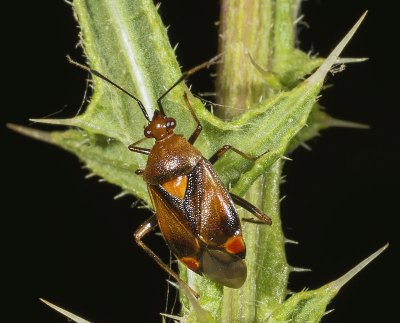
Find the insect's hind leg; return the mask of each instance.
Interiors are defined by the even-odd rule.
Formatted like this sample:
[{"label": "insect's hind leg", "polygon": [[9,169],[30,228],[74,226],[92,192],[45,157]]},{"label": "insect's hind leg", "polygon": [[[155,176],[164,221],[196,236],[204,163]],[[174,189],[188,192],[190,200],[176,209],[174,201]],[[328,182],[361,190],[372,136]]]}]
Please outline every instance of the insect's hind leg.
[{"label": "insect's hind leg", "polygon": [[155,214],[147,220],[135,231],[134,236],[135,241],[154,261],[165,271],[176,280],[179,284],[188,288],[193,295],[197,298],[198,294],[193,290],[182,280],[180,278],[177,273],[173,271],[170,267],[163,262],[161,258],[150,249],[142,240],[145,236],[156,228],[158,224]]},{"label": "insect's hind leg", "polygon": [[250,219],[246,218],[243,219],[244,221],[261,224],[266,224],[271,225],[273,221],[269,217],[256,207],[244,199],[232,193],[230,193],[232,199],[234,203],[242,207],[251,213],[259,219],[259,221],[251,218]]},{"label": "insect's hind leg", "polygon": [[238,154],[244,158],[251,161],[255,161],[262,157],[264,155],[270,151],[268,150],[260,155],[255,157],[250,156],[238,149],[230,145],[225,145],[218,149],[209,159],[209,163],[213,164],[218,160],[227,152],[230,150]]}]

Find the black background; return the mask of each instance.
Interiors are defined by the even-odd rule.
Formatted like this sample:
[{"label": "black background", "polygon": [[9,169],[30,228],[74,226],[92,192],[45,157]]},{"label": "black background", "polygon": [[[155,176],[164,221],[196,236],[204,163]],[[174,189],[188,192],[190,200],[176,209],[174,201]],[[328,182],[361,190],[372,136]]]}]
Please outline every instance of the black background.
[{"label": "black background", "polygon": [[[6,314],[9,322],[66,322],[65,318],[40,303],[37,297],[43,297],[89,320],[97,322],[159,322],[159,312],[163,311],[166,289],[165,274],[133,243],[132,233],[150,212],[130,208],[133,198],[112,200],[119,189],[95,179],[84,180],[85,172],[75,157],[57,148],[15,134],[4,128],[5,121],[28,125],[28,117],[43,117],[61,110],[55,117],[67,117],[75,114],[81,102],[85,86],[84,74],[66,62],[65,54],[80,57],[80,50],[76,49],[77,29],[69,5],[60,1],[32,1],[3,5],[2,36],[2,93],[1,130],[3,186],[2,199],[2,254],[3,284],[2,319]],[[395,255],[399,253],[397,242],[397,191],[399,158],[396,129],[399,105],[395,99],[397,95],[398,55],[395,46],[398,35],[397,9],[378,1],[310,0],[303,4],[305,19],[311,28],[303,27],[300,34],[302,49],[326,56],[366,8],[370,10],[366,20],[346,50],[345,56],[369,56],[370,62],[348,66],[346,71],[328,80],[336,85],[323,93],[322,102],[335,117],[370,124],[371,131],[334,129],[323,132],[322,136],[311,142],[312,153],[300,148],[293,156],[294,161],[286,164],[287,183],[281,188],[287,197],[282,206],[283,222],[287,237],[300,241],[298,246],[288,246],[288,260],[293,265],[313,268],[313,273],[293,274],[290,279],[290,289],[297,291],[305,287],[316,288],[340,276],[357,263],[387,242],[391,243],[390,248],[347,285],[329,307],[336,310],[324,318],[323,322],[384,322],[393,320],[397,277]],[[172,44],[180,43],[177,53],[183,68],[187,69],[215,55],[217,44],[218,1],[164,1],[160,10],[164,23],[171,26],[169,33]],[[202,73],[191,80],[196,91],[212,90],[211,79]],[[149,241],[167,259],[168,251],[159,236]]]}]

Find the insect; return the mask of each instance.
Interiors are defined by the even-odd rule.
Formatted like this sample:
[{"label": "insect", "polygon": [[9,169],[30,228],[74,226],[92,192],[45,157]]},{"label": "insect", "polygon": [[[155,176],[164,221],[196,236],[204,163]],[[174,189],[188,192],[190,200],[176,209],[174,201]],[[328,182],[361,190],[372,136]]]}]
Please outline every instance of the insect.
[{"label": "insect", "polygon": [[[246,280],[247,270],[244,260],[246,249],[242,234],[241,224],[234,204],[239,205],[257,217],[260,221],[246,219],[250,222],[272,224],[271,219],[260,210],[240,197],[228,192],[220,180],[212,165],[228,151],[232,151],[249,160],[255,161],[259,157],[251,157],[229,145],[225,145],[207,160],[193,145],[202,131],[202,127],[185,93],[184,100],[197,125],[193,133],[187,140],[181,135],[173,133],[177,122],[166,115],[162,103],[163,98],[180,83],[196,71],[209,65],[211,61],[206,62],[184,73],[157,101],[158,109],[150,119],[143,104],[138,98],[98,72],[69,59],[70,62],[113,85],[136,101],[148,122],[144,130],[144,138],[127,147],[133,152],[148,155],[148,160],[145,169],[135,171],[146,183],[156,213],[141,225],[134,234],[135,242],[170,275],[179,282],[183,283],[179,276],[156,255],[142,240],[149,233],[158,226],[167,244],[174,255],[191,270],[231,288],[240,288]],[[141,142],[150,138],[156,139],[151,149],[138,146]]]}]

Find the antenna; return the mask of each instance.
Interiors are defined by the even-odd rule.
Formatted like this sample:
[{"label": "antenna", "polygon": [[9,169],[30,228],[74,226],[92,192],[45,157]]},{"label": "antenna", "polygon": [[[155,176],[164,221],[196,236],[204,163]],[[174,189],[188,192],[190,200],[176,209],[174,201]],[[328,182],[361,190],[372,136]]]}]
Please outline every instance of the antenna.
[{"label": "antenna", "polygon": [[66,57],[70,63],[82,69],[87,71],[112,85],[136,101],[141,109],[146,119],[150,122],[150,119],[144,106],[142,102],[135,96],[120,86],[103,75],[97,71],[87,66],[81,64],[71,59],[71,58],[68,54]]},{"label": "antenna", "polygon": [[224,54],[222,53],[205,62],[201,64],[196,66],[189,70],[183,73],[176,82],[161,95],[157,100],[157,104],[161,113],[165,116],[164,108],[163,107],[161,102],[164,97],[172,90],[183,81],[184,81],[191,75],[202,69],[207,68],[208,68],[212,65],[217,63],[218,59]]}]

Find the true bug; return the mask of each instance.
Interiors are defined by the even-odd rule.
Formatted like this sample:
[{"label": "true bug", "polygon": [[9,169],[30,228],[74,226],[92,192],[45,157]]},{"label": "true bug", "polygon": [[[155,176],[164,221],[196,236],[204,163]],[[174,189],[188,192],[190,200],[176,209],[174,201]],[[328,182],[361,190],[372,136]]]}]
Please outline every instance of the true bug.
[{"label": "true bug", "polygon": [[[141,175],[147,184],[149,193],[156,213],[139,227],[134,234],[135,242],[168,273],[179,282],[183,283],[177,274],[160,259],[141,239],[158,225],[163,236],[172,253],[191,270],[199,274],[203,274],[211,279],[231,288],[240,288],[246,280],[247,272],[246,265],[244,261],[246,249],[242,235],[241,224],[234,203],[242,207],[257,217],[259,223],[272,224],[271,219],[256,207],[240,197],[228,192],[211,166],[230,149],[247,159],[254,161],[260,157],[251,157],[230,145],[226,145],[219,149],[208,161],[193,145],[202,131],[202,127],[184,92],[184,101],[197,124],[196,128],[188,140],[173,132],[177,121],[166,116],[161,100],[181,82],[196,71],[209,65],[212,61],[206,62],[184,73],[157,101],[158,108],[151,120],[141,101],[135,96],[95,70],[73,61],[68,57],[70,62],[111,84],[135,100],[141,109],[149,124],[143,129],[145,137],[127,148],[133,152],[149,155],[145,170],[136,170],[136,174]],[[155,142],[152,149],[143,148],[136,145],[149,138],[154,138]],[[258,221],[247,219],[251,222]]]}]

